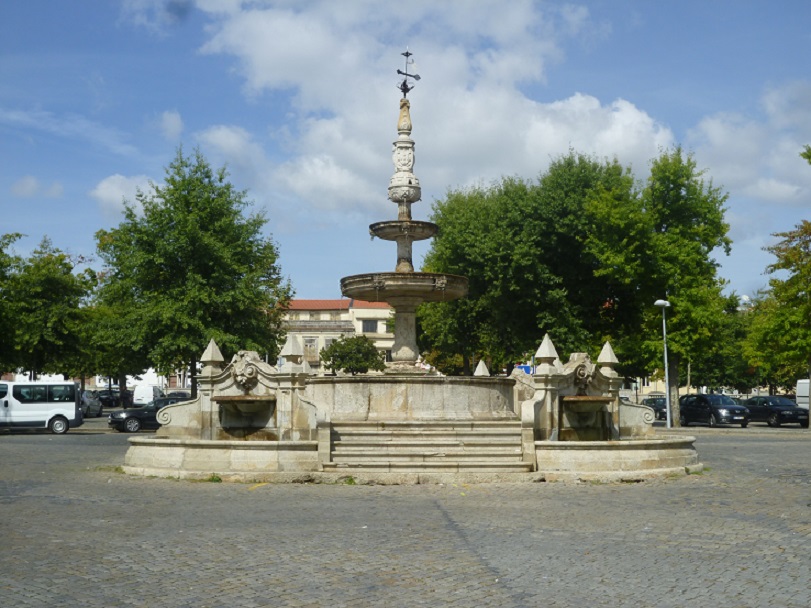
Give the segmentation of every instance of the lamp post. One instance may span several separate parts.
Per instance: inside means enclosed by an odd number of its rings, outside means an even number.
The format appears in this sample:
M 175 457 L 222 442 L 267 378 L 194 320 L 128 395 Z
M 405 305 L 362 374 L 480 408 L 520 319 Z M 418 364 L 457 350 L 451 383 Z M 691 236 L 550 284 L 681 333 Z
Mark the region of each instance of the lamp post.
M 662 308 L 663 322 L 663 338 L 664 356 L 665 378 L 666 406 L 666 426 L 668 429 L 672 427 L 671 412 L 671 402 L 669 374 L 667 351 L 666 317 L 666 308 L 670 307 L 669 301 L 661 299 L 654 301 L 654 306 Z

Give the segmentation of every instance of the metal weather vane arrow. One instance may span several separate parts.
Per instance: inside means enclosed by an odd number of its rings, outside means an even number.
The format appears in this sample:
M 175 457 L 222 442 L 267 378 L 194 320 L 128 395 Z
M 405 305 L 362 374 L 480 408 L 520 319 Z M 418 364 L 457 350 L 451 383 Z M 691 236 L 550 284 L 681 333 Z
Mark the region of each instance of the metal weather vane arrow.
M 419 81 L 421 77 L 417 74 L 408 74 L 409 65 L 415 63 L 409 58 L 414 54 L 409 51 L 407 46 L 407 50 L 403 53 L 401 53 L 405 58 L 405 71 L 398 69 L 397 74 L 404 76 L 403 80 L 398 86 L 402 93 L 404 98 L 406 98 L 408 93 L 415 87 L 409 84 L 409 78 L 411 78 L 415 81 Z

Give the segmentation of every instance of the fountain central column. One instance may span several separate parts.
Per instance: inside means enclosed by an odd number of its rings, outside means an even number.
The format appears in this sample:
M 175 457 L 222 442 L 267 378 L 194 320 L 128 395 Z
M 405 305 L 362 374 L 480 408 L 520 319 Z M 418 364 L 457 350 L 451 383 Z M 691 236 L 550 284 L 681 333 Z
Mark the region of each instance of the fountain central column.
M 413 242 L 431 238 L 436 234 L 437 226 L 431 222 L 412 220 L 411 205 L 421 199 L 420 183 L 413 171 L 415 156 L 415 144 L 411 138 L 412 124 L 410 113 L 410 103 L 406 96 L 411 89 L 408 79 L 415 76 L 407 74 L 407 63 L 404 81 L 399 87 L 404 96 L 400 99 L 397 127 L 398 137 L 393 143 L 393 161 L 395 170 L 388 187 L 388 199 L 397 205 L 397 219 L 373 223 L 369 228 L 372 235 L 387 241 L 395 241 L 397 246 L 397 258 L 394 271 L 344 277 L 341 281 L 342 295 L 365 300 L 387 302 L 395 311 L 395 336 L 389 373 L 425 373 L 415 365 L 419 356 L 416 340 L 416 309 L 421 303 L 452 300 L 467 295 L 468 278 L 455 275 L 415 272 L 413 264 Z

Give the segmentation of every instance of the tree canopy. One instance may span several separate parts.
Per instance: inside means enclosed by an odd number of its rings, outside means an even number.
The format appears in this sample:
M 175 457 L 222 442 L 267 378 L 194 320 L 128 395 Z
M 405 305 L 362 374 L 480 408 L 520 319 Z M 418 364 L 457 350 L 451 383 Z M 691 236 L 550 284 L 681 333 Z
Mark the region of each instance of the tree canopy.
M 440 228 L 425 261 L 425 270 L 467 275 L 471 283 L 468 300 L 421 306 L 420 315 L 424 346 L 437 352 L 455 348 L 464 355 L 489 358 L 499 365 L 527 358 L 548 331 L 561 351 L 596 351 L 605 340 L 610 340 L 624 366 L 623 373 L 645 375 L 661 361 L 661 312 L 652 305 L 657 298 L 669 299 L 668 337 L 673 346 L 674 364 L 687 360 L 708 343 L 727 304 L 713 254 L 729 251 L 728 226 L 723 219 L 726 194 L 703 179 L 691 155 L 678 148 L 663 152 L 652 163 L 650 177 L 641 185 L 616 160 L 600 161 L 572 151 L 553 162 L 534 184 L 508 177 L 490 187 L 451 192 L 434 205 L 432 219 Z
M 1 269 L 3 285 L 2 307 L 13 323 L 6 322 L 4 341 L 9 345 L 4 349 L 5 367 L 26 370 L 33 376 L 40 373 L 59 373 L 72 375 L 85 367 L 81 355 L 85 348 L 83 333 L 85 326 L 83 308 L 95 284 L 95 274 L 88 269 L 80 271 L 76 268 L 85 261 L 55 248 L 46 236 L 28 258 L 21 258 L 0 252 L 5 268 Z M 16 235 L 6 235 L 2 243 L 7 245 L 16 240 Z
M 353 375 L 366 373 L 370 370 L 383 371 L 385 367 L 382 354 L 377 349 L 373 341 L 363 334 L 349 337 L 343 337 L 321 350 L 320 357 L 326 368 L 334 371 L 341 371 Z
M 280 274 L 276 244 L 261 233 L 267 221 L 262 213 L 246 215 L 249 204 L 244 191 L 237 191 L 229 181 L 226 169 L 213 170 L 199 151 L 185 157 L 181 147 L 166 170 L 164 184 L 152 184 L 153 191 L 136 193 L 136 204 L 126 202 L 123 222 L 118 227 L 97 232 L 98 253 L 105 264 L 99 301 L 108 311 L 108 346 L 114 347 L 109 338 L 115 334 L 123 360 L 128 349 L 140 354 L 159 371 L 168 372 L 193 365 L 212 337 L 225 352 L 246 348 L 276 356 L 283 333 L 281 327 L 282 308 L 291 296 L 291 286 Z

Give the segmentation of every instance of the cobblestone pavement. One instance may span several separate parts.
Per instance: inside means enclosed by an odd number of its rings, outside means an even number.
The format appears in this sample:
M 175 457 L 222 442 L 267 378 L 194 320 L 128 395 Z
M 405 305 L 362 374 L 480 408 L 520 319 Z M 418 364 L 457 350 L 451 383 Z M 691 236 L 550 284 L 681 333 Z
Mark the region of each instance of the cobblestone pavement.
M 633 484 L 539 483 L 527 484 L 382 486 L 234 484 L 130 478 L 114 470 L 123 462 L 127 435 L 103 433 L 100 425 L 61 436 L 36 433 L 0 434 L 0 606 L 165 607 L 353 606 L 644 607 L 808 607 L 811 603 L 811 439 L 809 431 L 760 427 L 722 430 L 692 428 L 702 461 L 711 469 L 702 475 Z

